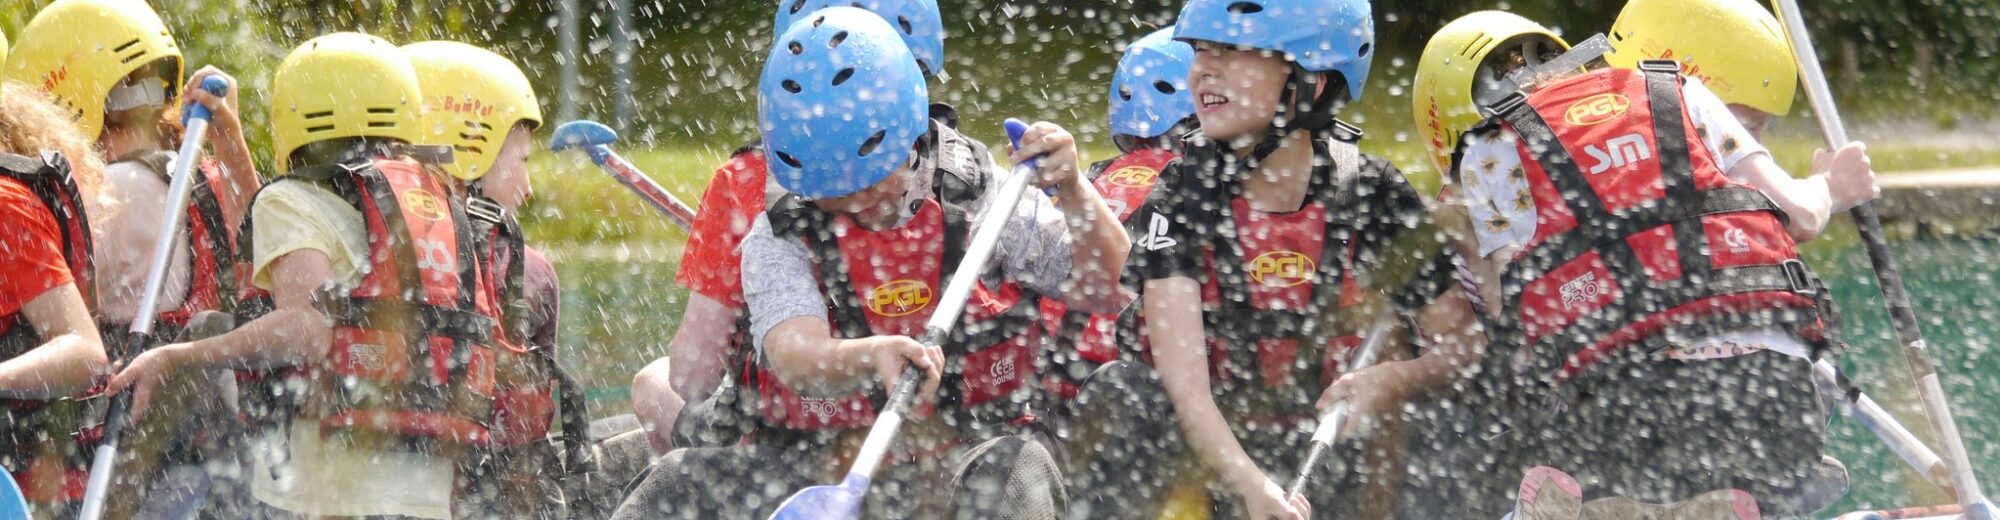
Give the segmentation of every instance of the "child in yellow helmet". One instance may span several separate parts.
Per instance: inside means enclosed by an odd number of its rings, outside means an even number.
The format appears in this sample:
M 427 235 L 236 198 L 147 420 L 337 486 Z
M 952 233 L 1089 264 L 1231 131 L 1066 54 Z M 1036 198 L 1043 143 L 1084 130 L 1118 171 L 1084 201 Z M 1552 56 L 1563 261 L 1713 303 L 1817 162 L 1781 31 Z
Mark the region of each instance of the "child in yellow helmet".
M 103 337 L 112 338 L 113 358 L 133 356 L 125 337 L 139 306 L 154 251 L 162 241 L 158 226 L 168 198 L 169 170 L 181 137 L 180 116 L 183 58 L 167 27 L 146 3 L 104 0 L 63 0 L 40 10 L 25 28 L 5 68 L 8 79 L 44 89 L 71 113 L 84 135 L 95 140 L 105 159 L 103 209 L 91 216 L 96 235 L 94 312 Z M 209 107 L 214 115 L 208 136 L 220 161 L 198 158 L 187 214 L 160 290 L 153 337 L 175 339 L 200 314 L 226 308 L 234 291 L 234 241 L 251 195 L 262 185 L 245 143 L 232 89 L 226 98 L 202 93 L 186 97 Z M 165 503 L 195 499 L 189 494 L 145 493 L 170 465 L 194 479 L 204 459 L 214 456 L 229 436 L 223 429 L 202 428 L 234 414 L 208 397 L 217 393 L 227 372 L 213 371 L 178 379 L 170 385 L 174 411 L 136 428 L 118 484 L 133 486 L 132 492 L 114 493 L 110 511 L 114 516 L 130 515 L 140 500 Z M 233 84 L 233 78 L 210 67 L 196 74 L 195 83 L 215 75 Z M 217 441 L 200 447 L 189 442 L 197 438 Z

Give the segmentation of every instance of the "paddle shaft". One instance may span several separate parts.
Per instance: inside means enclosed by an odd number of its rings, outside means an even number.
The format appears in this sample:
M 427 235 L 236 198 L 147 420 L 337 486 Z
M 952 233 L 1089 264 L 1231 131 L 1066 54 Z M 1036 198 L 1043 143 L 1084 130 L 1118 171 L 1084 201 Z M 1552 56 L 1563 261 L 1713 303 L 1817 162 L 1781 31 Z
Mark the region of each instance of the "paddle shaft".
M 605 145 L 590 145 L 585 149 L 594 162 L 602 167 L 629 189 L 651 205 L 661 214 L 686 231 L 692 231 L 692 224 L 695 218 L 695 210 L 670 194 L 648 176 L 634 167 L 622 157 Z
M 986 209 L 986 218 L 982 219 L 961 262 L 952 275 L 942 295 L 940 306 L 926 323 L 924 336 L 920 341 L 927 346 L 939 346 L 958 322 L 980 273 L 985 267 L 999 241 L 1005 222 L 1020 201 L 1030 181 L 1035 175 L 1032 161 L 1017 166 Z M 872 478 L 902 424 L 904 410 L 916 391 L 923 374 L 915 366 L 904 369 L 883 410 L 876 418 L 848 474 Z
M 1919 396 L 1933 430 L 1944 449 L 1944 460 L 1950 469 L 1952 487 L 1956 492 L 1959 503 L 1968 510 L 1985 499 L 1971 466 L 1965 446 L 1946 399 L 1935 366 L 1923 337 L 1906 289 L 1880 225 L 1879 216 L 1871 203 L 1864 203 L 1849 212 L 1856 223 L 1903 350 L 1904 356 L 1917 383 Z M 1851 142 L 1833 99 L 1796 0 L 1776 0 L 1785 23 L 1805 90 L 1829 149 L 1840 147 Z
M 1337 441 L 1339 432 L 1348 418 L 1350 405 L 1346 399 L 1333 404 L 1326 413 L 1321 416 L 1312 438 L 1308 453 L 1296 473 L 1287 495 L 1288 500 L 1300 496 L 1311 477 L 1314 468 L 1327 450 Z M 1346 373 L 1354 373 L 1372 366 L 1376 361 L 1395 321 L 1395 315 L 1391 312 L 1383 312 L 1369 327 L 1363 344 L 1353 358 Z
M 174 248 L 183 232 L 183 224 L 191 190 L 194 164 L 209 123 L 208 113 L 204 110 L 187 121 L 181 147 L 174 161 L 165 212 L 156 235 L 159 239 L 152 254 L 139 305 L 126 338 L 126 352 L 137 354 L 146 348 L 154 324 L 158 301 Z M 117 446 L 129 421 L 129 410 L 133 392 L 127 391 L 112 397 L 107 413 L 103 438 L 95 452 L 79 517 L 83 520 L 96 520 L 102 517 L 111 474 L 114 470 Z
M 1898 420 L 1838 372 L 1830 362 L 1822 360 L 1814 362 L 1814 374 L 1822 392 L 1840 396 L 1850 416 L 1875 435 L 1908 464 L 1932 483 L 1948 490 L 1952 488 L 1949 471 L 1938 455 L 1920 440 Z

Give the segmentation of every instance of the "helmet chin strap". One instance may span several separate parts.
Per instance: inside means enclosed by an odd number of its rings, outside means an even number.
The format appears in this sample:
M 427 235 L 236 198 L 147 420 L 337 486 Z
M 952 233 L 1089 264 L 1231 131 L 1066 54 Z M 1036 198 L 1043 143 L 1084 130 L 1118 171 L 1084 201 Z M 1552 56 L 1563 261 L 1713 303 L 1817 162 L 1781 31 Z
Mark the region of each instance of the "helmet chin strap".
M 1271 126 L 1264 137 L 1258 142 L 1242 165 L 1244 171 L 1254 171 L 1264 160 L 1277 151 L 1292 132 L 1305 129 L 1315 139 L 1331 134 L 1340 105 L 1345 103 L 1339 99 L 1345 95 L 1344 88 L 1337 85 L 1330 85 L 1324 90 L 1317 89 L 1321 77 L 1294 65 L 1279 100 L 1287 109 L 1275 115 Z M 1227 149 L 1229 144 L 1217 142 L 1217 146 Z
M 167 87 L 165 81 L 159 78 L 145 78 L 137 81 L 123 81 L 113 87 L 106 97 L 105 108 L 106 112 L 117 112 L 141 107 L 164 106 L 167 101 Z

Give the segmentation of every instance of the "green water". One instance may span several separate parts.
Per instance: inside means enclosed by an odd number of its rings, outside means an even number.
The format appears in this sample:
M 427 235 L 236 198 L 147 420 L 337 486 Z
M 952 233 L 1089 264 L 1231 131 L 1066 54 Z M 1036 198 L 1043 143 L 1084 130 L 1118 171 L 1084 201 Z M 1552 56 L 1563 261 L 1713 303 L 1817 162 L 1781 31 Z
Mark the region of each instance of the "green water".
M 2000 360 L 1990 347 L 2000 340 L 2000 295 L 1994 279 L 2000 275 L 2000 239 L 1989 237 L 1904 240 L 1894 243 L 1901 266 L 1973 460 L 1990 486 L 2000 485 L 2000 477 L 1986 468 L 2000 468 L 2000 410 L 1994 404 L 2000 397 Z M 589 390 L 594 417 L 628 412 L 631 374 L 665 353 L 665 343 L 675 328 L 687 291 L 671 282 L 679 255 L 662 253 L 616 260 L 557 259 L 564 289 L 562 334 L 565 360 Z M 1808 259 L 1830 283 L 1843 316 L 1842 330 L 1853 348 L 1841 357 L 1840 364 L 1860 385 L 1926 440 L 1931 436 L 1919 410 L 1907 366 L 1897 345 L 1866 258 L 1857 246 L 1819 247 L 1808 253 Z M 1837 412 L 1830 434 L 1831 452 L 1849 466 L 1854 481 L 1850 494 L 1829 512 L 1946 503 L 1944 495 L 1912 472 L 1868 432 Z

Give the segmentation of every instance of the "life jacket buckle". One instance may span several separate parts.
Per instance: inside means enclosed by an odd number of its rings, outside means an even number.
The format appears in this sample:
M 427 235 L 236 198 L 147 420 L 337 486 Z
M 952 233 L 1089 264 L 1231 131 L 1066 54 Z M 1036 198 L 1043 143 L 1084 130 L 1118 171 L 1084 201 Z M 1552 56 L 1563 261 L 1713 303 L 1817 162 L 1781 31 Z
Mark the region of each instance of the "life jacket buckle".
M 1673 60 L 1656 59 L 1652 60 L 1644 60 L 1639 63 L 1638 68 L 1642 71 L 1650 72 L 1679 73 L 1681 69 L 1680 63 Z
M 1817 296 L 1822 289 L 1818 279 L 1807 267 L 1804 262 L 1798 259 L 1788 259 L 1780 264 L 1783 269 L 1790 288 L 1794 293 L 1806 296 Z
M 1527 96 L 1524 92 L 1516 91 L 1487 106 L 1494 116 L 1505 117 L 1517 110 L 1526 106 Z
M 497 224 L 502 222 L 505 208 L 491 199 L 481 196 L 475 196 L 466 198 L 466 212 L 470 216 L 489 223 Z

